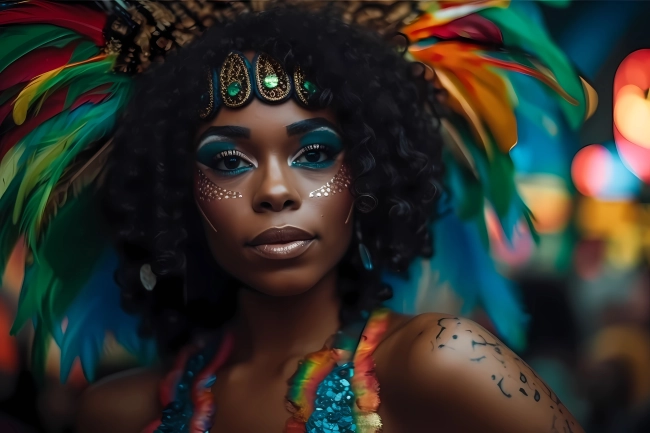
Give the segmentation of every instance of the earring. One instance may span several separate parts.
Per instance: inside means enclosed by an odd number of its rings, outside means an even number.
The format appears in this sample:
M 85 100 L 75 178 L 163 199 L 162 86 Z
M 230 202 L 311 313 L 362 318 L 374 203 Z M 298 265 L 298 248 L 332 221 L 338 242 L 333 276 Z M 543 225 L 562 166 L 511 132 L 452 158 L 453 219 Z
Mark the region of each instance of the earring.
M 358 245 L 360 257 L 364 267 L 368 271 L 373 271 L 373 265 L 370 253 L 368 249 L 363 242 L 361 230 L 359 220 L 356 220 L 356 233 L 358 241 Z
M 152 291 L 156 284 L 157 280 L 156 276 L 153 272 L 150 264 L 146 263 L 141 266 L 140 271 L 140 279 L 143 286 L 147 291 Z

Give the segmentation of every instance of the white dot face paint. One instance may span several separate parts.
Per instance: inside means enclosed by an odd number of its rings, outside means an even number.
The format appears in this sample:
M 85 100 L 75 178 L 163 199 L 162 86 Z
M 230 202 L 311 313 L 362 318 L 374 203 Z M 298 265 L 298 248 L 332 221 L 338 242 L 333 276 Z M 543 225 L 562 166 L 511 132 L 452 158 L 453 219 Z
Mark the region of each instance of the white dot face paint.
M 346 166 L 342 165 L 340 169 L 332 179 L 324 185 L 309 193 L 309 198 L 317 198 L 328 197 L 343 192 L 349 188 L 351 180 L 350 174 Z
M 198 193 L 197 195 L 199 200 L 206 202 L 217 200 L 227 200 L 240 198 L 244 197 L 238 192 L 225 189 L 220 187 L 213 182 L 199 169 L 197 169 L 198 173 L 198 181 L 197 185 Z

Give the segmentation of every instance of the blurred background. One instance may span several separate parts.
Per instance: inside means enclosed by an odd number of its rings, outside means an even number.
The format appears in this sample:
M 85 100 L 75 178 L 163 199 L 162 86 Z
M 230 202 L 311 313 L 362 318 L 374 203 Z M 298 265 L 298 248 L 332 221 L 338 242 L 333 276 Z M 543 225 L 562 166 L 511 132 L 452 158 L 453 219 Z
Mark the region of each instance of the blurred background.
M 524 76 L 513 76 L 514 95 L 521 95 L 521 104 L 535 102 L 537 119 L 519 118 L 519 142 L 511 153 L 518 171 L 518 188 L 534 216 L 539 239 L 536 243 L 524 229 L 506 237 L 495 220 L 491 226 L 492 253 L 502 274 L 516 283 L 530 318 L 526 351 L 520 354 L 546 380 L 589 433 L 650 432 L 650 185 L 650 29 L 650 1 L 547 1 L 553 5 L 519 2 L 537 20 L 544 22 L 550 34 L 599 94 L 599 107 L 578 135 L 567 127 L 555 103 L 538 83 Z M 30 332 L 28 328 L 15 337 L 8 336 L 23 275 L 5 274 L 0 293 L 0 431 L 12 431 L 4 417 L 11 416 L 14 424 L 23 422 L 25 431 L 68 432 L 76 400 L 86 384 L 79 367 L 65 386 L 58 381 L 57 348 L 52 346 L 48 377 L 38 385 L 28 370 Z M 110 344 L 103 375 L 133 365 L 133 359 Z M 24 252 L 16 251 L 12 260 L 22 260 Z M 478 311 L 473 319 L 485 322 Z

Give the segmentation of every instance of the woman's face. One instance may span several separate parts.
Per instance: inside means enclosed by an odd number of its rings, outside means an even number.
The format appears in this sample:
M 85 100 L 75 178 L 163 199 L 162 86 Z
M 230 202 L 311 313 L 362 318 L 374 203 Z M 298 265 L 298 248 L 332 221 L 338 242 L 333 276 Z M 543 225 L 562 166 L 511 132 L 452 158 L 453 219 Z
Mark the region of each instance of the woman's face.
M 214 120 L 202 127 L 198 134 L 196 155 L 195 198 L 204 219 L 205 232 L 214 257 L 220 266 L 244 284 L 262 293 L 277 296 L 295 295 L 308 290 L 334 270 L 349 246 L 352 233 L 351 209 L 354 202 L 349 190 L 350 181 L 343 163 L 343 143 L 330 110 L 315 111 L 307 110 L 290 100 L 280 105 L 268 105 L 254 98 L 246 107 L 238 109 L 221 108 Z

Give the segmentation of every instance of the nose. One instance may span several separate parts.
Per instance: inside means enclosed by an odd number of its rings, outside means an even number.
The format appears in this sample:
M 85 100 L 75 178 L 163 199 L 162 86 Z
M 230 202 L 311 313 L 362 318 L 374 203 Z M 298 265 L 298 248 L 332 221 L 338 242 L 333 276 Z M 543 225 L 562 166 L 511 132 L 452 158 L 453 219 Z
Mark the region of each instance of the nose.
M 282 162 L 279 158 L 269 158 L 268 163 L 256 170 L 261 178 L 253 200 L 253 207 L 255 211 L 259 213 L 268 212 L 279 212 L 285 210 L 295 210 L 300 208 L 302 200 L 301 196 L 296 188 L 295 181 L 291 173 L 291 168 L 287 165 L 286 161 Z

